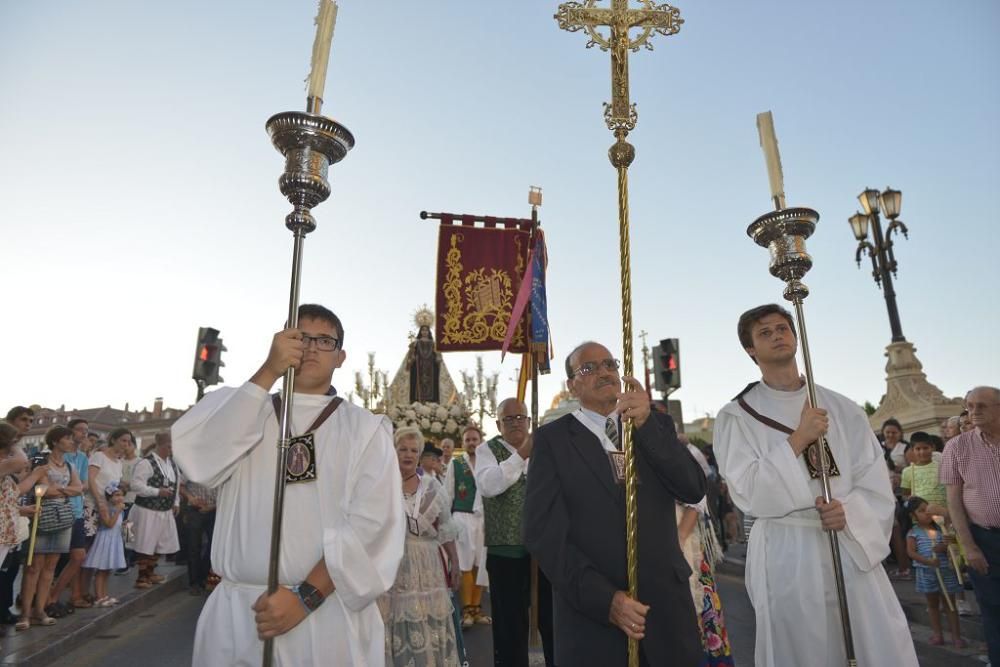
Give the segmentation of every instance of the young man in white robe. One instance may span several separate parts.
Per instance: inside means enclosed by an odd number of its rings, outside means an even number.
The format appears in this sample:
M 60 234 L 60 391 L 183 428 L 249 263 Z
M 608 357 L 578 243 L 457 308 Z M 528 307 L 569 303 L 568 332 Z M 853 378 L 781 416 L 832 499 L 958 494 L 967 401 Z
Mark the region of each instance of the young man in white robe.
M 817 386 L 818 408 L 809 408 L 806 387 L 796 365 L 797 338 L 791 314 L 775 303 L 753 309 L 741 315 L 738 328 L 741 345 L 760 368 L 763 381 L 753 384 L 720 411 L 714 427 L 714 451 L 732 498 L 742 511 L 757 517 L 749 541 L 746 568 L 746 586 L 756 614 L 755 664 L 759 667 L 787 667 L 791 665 L 842 667 L 847 660 L 827 530 L 837 530 L 857 664 L 917 667 L 917 659 L 905 617 L 881 563 L 888 554 L 895 505 L 881 448 L 863 411 L 851 399 Z M 810 473 L 807 447 L 825 433 L 837 474 L 831 477 L 832 501 L 823 502 L 821 481 Z
M 197 667 L 260 665 L 264 639 L 274 638 L 275 664 L 284 667 L 319 665 L 383 666 L 385 653 L 384 626 L 374 600 L 392 586 L 403 553 L 405 532 L 400 477 L 389 420 L 345 401 L 314 431 L 314 449 L 303 475 L 301 462 L 286 472 L 298 481 L 287 483 L 279 567 L 279 589 L 269 597 L 266 592 L 279 425 L 269 390 L 290 366 L 297 368 L 292 420 L 292 435 L 303 435 L 333 399 L 332 374 L 344 362 L 343 328 L 337 316 L 322 306 L 304 305 L 299 310 L 299 327 L 275 333 L 268 357 L 258 372 L 240 388 L 223 388 L 206 396 L 172 426 L 175 456 L 188 479 L 219 489 L 211 564 L 222 580 L 205 604 L 196 631 L 193 665 Z M 309 475 L 309 462 L 315 462 L 315 475 Z

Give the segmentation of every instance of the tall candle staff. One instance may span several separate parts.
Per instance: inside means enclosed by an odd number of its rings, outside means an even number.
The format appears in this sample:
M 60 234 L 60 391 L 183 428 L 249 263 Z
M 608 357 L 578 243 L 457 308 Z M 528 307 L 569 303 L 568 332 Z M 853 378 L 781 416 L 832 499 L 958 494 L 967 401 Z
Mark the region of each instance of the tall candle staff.
M 36 541 L 38 525 L 40 516 L 40 509 L 42 500 L 47 490 L 47 486 L 43 484 L 38 484 L 34 487 L 35 499 L 35 509 L 30 536 L 29 551 L 26 564 L 31 567 L 33 560 L 33 555 Z
M 293 210 L 285 219 L 286 226 L 293 234 L 293 249 L 287 327 L 297 327 L 304 236 L 317 227 L 310 210 L 330 197 L 330 187 L 327 179 L 329 166 L 340 161 L 354 145 L 354 136 L 342 125 L 321 115 L 328 60 L 338 6 L 331 0 L 321 0 L 313 49 L 306 112 L 289 111 L 273 115 L 265 125 L 274 147 L 286 158 L 285 171 L 279 179 L 279 189 L 293 206 Z M 295 381 L 295 368 L 289 368 L 284 376 L 283 382 L 269 560 L 267 591 L 269 595 L 277 591 L 279 584 L 279 563 L 285 489 L 285 475 L 291 429 L 292 404 Z M 264 641 L 263 667 L 273 666 L 273 638 Z
M 748 226 L 747 233 L 757 244 L 770 250 L 770 273 L 787 283 L 782 296 L 794 305 L 806 376 L 807 391 L 810 407 L 818 407 L 803 309 L 803 301 L 810 290 L 800 281 L 812 266 L 812 259 L 806 252 L 805 241 L 814 231 L 820 215 L 810 208 L 786 208 L 780 159 L 770 111 L 757 115 L 758 130 L 767 165 L 772 199 L 776 209 L 763 215 Z M 848 667 L 857 667 L 838 537 L 835 531 L 828 531 Z M 830 502 L 832 498 L 830 483 L 830 464 L 827 454 L 826 436 L 821 436 L 810 447 L 809 456 L 818 463 L 824 501 Z

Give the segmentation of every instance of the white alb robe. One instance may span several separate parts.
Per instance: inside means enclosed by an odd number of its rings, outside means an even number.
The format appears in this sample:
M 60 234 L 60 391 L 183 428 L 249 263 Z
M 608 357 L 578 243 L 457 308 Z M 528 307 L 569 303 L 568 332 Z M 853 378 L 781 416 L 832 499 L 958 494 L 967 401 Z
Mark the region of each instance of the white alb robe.
M 275 664 L 284 667 L 319 665 L 383 666 L 384 662 L 384 625 L 374 601 L 392 586 L 403 551 L 406 528 L 402 508 L 401 481 L 389 421 L 345 401 L 315 433 L 317 481 L 288 484 L 286 489 L 279 571 L 279 584 L 290 587 L 300 583 L 322 558 L 337 589 L 321 606 L 290 631 L 274 640 Z M 193 662 L 194 667 L 259 666 L 263 643 L 258 639 L 251 606 L 266 589 L 279 426 L 269 394 L 249 381 L 237 389 L 223 388 L 208 395 L 172 426 L 174 457 L 188 479 L 219 489 L 211 562 L 223 580 L 208 599 L 198 621 Z M 294 394 L 292 433 L 303 434 L 329 401 L 329 396 Z
M 819 480 L 810 479 L 803 456 L 796 457 L 785 434 L 758 421 L 733 401 L 725 406 L 716 418 L 713 449 L 736 506 L 756 518 L 749 540 L 746 568 L 746 586 L 756 614 L 755 664 L 759 667 L 787 667 L 791 665 L 841 667 L 846 661 L 829 539 L 822 529 L 814 500 L 823 493 Z M 888 554 L 895 504 L 882 451 L 862 410 L 846 397 L 818 386 L 818 406 L 828 411 L 831 424 L 826 438 L 842 475 L 831 478 L 832 496 L 844 505 L 847 526 L 838 536 L 856 656 L 858 666 L 892 665 L 917 667 L 918 663 L 906 619 L 881 563 Z M 807 389 L 790 392 L 774 390 L 761 382 L 742 397 L 754 410 L 793 429 L 798 427 Z

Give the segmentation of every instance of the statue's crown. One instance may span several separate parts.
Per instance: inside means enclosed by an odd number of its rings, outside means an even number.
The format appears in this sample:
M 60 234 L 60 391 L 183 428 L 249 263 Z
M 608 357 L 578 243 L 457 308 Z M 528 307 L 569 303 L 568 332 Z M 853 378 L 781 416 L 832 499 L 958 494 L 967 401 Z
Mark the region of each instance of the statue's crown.
M 425 305 L 416 311 L 414 315 L 414 321 L 418 327 L 426 326 L 431 327 L 434 323 L 434 313 Z

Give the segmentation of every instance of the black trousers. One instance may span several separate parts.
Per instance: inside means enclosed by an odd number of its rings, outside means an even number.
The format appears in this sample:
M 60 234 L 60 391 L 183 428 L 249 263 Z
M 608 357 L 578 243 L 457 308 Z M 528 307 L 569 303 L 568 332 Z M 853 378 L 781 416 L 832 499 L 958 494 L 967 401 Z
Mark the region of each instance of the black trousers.
M 15 595 L 13 590 L 14 582 L 18 574 L 22 560 L 22 549 L 9 552 L 5 560 L 0 567 L 0 616 L 9 611 L 13 604 Z M 27 541 L 23 544 L 27 545 Z
M 214 510 L 210 512 L 203 513 L 193 508 L 188 508 L 183 514 L 183 530 L 185 537 L 186 557 L 190 586 L 204 586 L 210 570 L 211 543 L 216 514 Z
M 494 667 L 528 667 L 529 613 L 530 601 L 531 557 L 510 558 L 488 554 L 486 566 L 490 582 L 490 599 L 493 622 L 491 627 L 494 653 Z M 553 654 L 552 600 L 551 585 L 539 569 L 539 628 L 547 667 L 553 667 Z
M 984 634 L 991 663 L 1000 665 L 1000 529 L 989 529 L 970 523 L 970 530 L 975 543 L 983 553 L 989 566 L 988 575 L 980 575 L 970 567 L 968 574 L 972 582 L 977 601 L 980 608 Z

